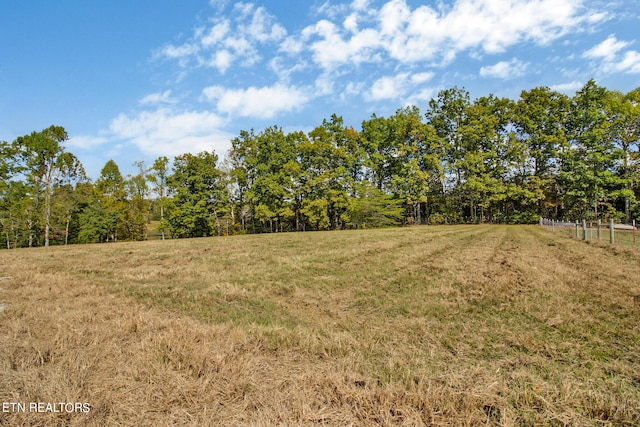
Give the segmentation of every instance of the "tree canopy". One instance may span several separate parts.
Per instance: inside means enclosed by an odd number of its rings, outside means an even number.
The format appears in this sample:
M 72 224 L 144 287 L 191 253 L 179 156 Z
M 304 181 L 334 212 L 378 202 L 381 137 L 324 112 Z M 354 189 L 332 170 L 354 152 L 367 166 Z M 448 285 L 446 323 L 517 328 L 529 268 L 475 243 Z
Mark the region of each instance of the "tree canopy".
M 12 142 L 0 142 L 0 224 L 2 247 L 12 247 L 147 239 L 149 224 L 155 221 L 163 239 L 245 233 L 323 230 L 435 223 L 484 222 L 522 223 L 535 222 L 541 216 L 560 219 L 592 219 L 613 217 L 626 223 L 640 216 L 640 87 L 626 94 L 609 90 L 590 80 L 572 98 L 543 86 L 523 91 L 517 101 L 489 95 L 473 99 L 463 87 L 441 90 L 422 113 L 415 105 L 401 108 L 388 118 L 373 114 L 356 129 L 334 114 L 311 131 L 286 133 L 280 126 L 239 132 L 222 163 L 215 152 L 187 153 L 173 158 L 159 157 L 150 168 L 136 161 L 138 173 L 124 177 L 113 159 L 107 162 L 95 182 L 88 180 L 78 159 L 64 147 L 67 130 L 57 125 L 17 138 Z

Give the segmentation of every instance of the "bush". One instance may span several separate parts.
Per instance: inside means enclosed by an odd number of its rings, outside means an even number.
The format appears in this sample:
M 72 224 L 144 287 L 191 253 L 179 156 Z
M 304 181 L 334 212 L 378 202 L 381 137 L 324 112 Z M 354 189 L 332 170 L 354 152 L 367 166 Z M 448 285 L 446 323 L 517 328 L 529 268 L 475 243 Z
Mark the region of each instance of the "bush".
M 439 225 L 444 224 L 446 223 L 446 219 L 444 215 L 440 213 L 434 213 L 436 214 L 431 214 L 429 217 L 429 224 L 432 225 Z

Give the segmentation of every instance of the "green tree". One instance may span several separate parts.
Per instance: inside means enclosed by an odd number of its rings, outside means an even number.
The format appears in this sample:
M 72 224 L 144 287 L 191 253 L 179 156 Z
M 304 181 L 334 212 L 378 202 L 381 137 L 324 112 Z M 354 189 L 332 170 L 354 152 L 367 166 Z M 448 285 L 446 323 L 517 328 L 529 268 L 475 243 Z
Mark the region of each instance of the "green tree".
M 312 229 L 337 229 L 344 228 L 348 220 L 349 199 L 355 194 L 355 186 L 362 160 L 354 156 L 356 152 L 353 142 L 353 133 L 344 126 L 343 119 L 333 114 L 330 120 L 323 120 L 322 125 L 309 132 L 308 139 L 298 146 L 303 185 L 304 196 L 302 213 Z
M 440 142 L 433 127 L 422 122 L 422 115 L 416 106 L 397 110 L 388 120 L 391 125 L 391 132 L 392 144 L 398 147 L 396 155 L 400 163 L 400 167 L 393 171 L 390 186 L 391 190 L 396 197 L 404 201 L 410 222 L 421 224 L 423 207 L 426 207 L 432 184 L 437 183 L 442 179 L 442 173 L 440 165 Z
M 235 195 L 234 200 L 240 223 L 240 229 L 246 231 L 254 209 L 250 200 L 249 193 L 255 179 L 257 173 L 256 169 L 258 161 L 256 136 L 253 130 L 249 132 L 242 130 L 239 137 L 232 139 L 231 144 L 232 148 L 229 152 L 230 176 L 231 182 L 235 186 L 234 191 Z
M 79 215 L 79 222 L 78 243 L 101 243 L 114 238 L 114 230 L 118 221 L 117 212 L 113 210 L 106 210 L 98 200 L 95 200 L 87 205 L 83 211 Z
M 166 228 L 164 211 L 167 200 L 168 179 L 170 175 L 169 160 L 166 156 L 161 156 L 155 160 L 149 171 L 147 178 L 153 185 L 153 189 L 156 194 L 158 203 L 160 210 L 160 225 L 159 229 L 161 233 L 161 239 L 165 240 L 165 230 Z
M 7 249 L 19 247 L 32 236 L 31 229 L 29 226 L 31 219 L 29 212 L 31 201 L 29 197 L 29 188 L 24 182 L 11 180 L 4 183 L 0 197 L 0 224 Z
M 630 223 L 632 206 L 636 199 L 634 190 L 640 181 L 638 171 L 638 153 L 640 149 L 640 87 L 626 94 L 619 92 L 609 92 L 610 109 L 611 137 L 616 145 L 622 152 L 622 163 L 619 168 L 618 174 L 624 182 L 624 209 L 626 221 Z
M 84 171 L 78 159 L 72 154 L 66 151 L 62 143 L 69 138 L 63 126 L 52 126 L 39 132 L 34 132 L 29 135 L 19 137 L 14 141 L 21 163 L 21 169 L 30 185 L 35 202 L 34 207 L 42 217 L 44 229 L 44 245 L 49 247 L 49 237 L 51 226 L 51 212 L 55 185 L 69 177 L 83 175 Z
M 540 87 L 527 91 L 523 91 L 516 105 L 513 120 L 517 133 L 517 140 L 525 144 L 527 154 L 518 174 L 522 187 L 533 194 L 544 195 L 538 202 L 536 211 L 538 215 L 558 217 L 558 211 L 561 202 L 557 193 L 558 157 L 560 152 L 564 151 L 568 145 L 566 127 L 569 114 L 570 101 L 567 96 L 551 90 L 547 87 Z
M 439 192 L 444 200 L 443 206 L 445 210 L 444 214 L 450 222 L 459 222 L 461 215 L 461 209 L 465 202 L 461 185 L 464 179 L 462 162 L 465 158 L 464 140 L 463 129 L 468 120 L 468 113 L 471 103 L 469 92 L 463 88 L 455 87 L 438 92 L 437 98 L 430 100 L 429 108 L 425 114 L 428 124 L 432 126 L 439 140 L 438 145 L 440 149 L 439 153 L 440 165 L 443 177 L 439 183 L 442 187 Z
M 229 207 L 224 184 L 221 180 L 221 173 L 216 164 L 218 159 L 214 152 L 202 152 L 196 155 L 186 153 L 175 158 L 173 164 L 173 172 L 168 181 L 168 187 L 174 195 L 171 200 L 168 221 L 171 233 L 176 237 L 203 237 L 221 233 L 219 216 Z
M 105 164 L 101 171 L 100 177 L 96 181 L 94 187 L 97 201 L 102 208 L 93 210 L 94 213 L 104 212 L 106 219 L 105 223 L 111 227 L 109 238 L 113 241 L 117 241 L 120 239 L 126 240 L 128 236 L 126 224 L 126 219 L 128 214 L 127 197 L 125 186 L 125 181 L 116 162 L 112 160 L 108 160 Z
M 400 148 L 396 140 L 393 120 L 383 117 L 379 117 L 373 114 L 370 120 L 363 121 L 361 135 L 363 148 L 366 154 L 365 165 L 367 168 L 369 181 L 375 185 L 380 191 L 390 191 L 391 181 L 394 175 L 396 175 L 401 167 L 401 161 L 399 153 Z
M 622 150 L 615 146 L 612 136 L 611 108 L 610 95 L 606 89 L 598 85 L 592 79 L 571 99 L 571 115 L 568 124 L 568 134 L 571 145 L 561 155 L 562 165 L 558 180 L 563 188 L 565 201 L 571 214 L 578 216 L 600 218 L 605 209 L 609 215 L 616 212 L 612 202 L 624 197 L 624 181 L 616 172 L 616 166 L 623 158 L 624 154 Z
M 470 94 L 466 89 L 455 87 L 438 92 L 437 99 L 432 99 L 429 104 L 429 109 L 425 114 L 427 121 L 435 130 L 437 135 L 441 140 L 443 168 L 447 179 L 443 181 L 443 194 L 459 186 L 463 178 L 463 171 L 460 163 L 464 157 L 464 136 L 461 130 L 468 120 L 468 112 L 471 105 Z
M 132 240 L 143 240 L 147 238 L 151 207 L 149 196 L 150 191 L 147 180 L 147 171 L 143 161 L 138 161 L 133 163 L 138 169 L 138 173 L 132 176 L 128 176 L 125 182 L 125 188 L 127 195 L 127 202 L 128 208 L 125 213 L 125 224 L 127 231 L 127 237 Z
M 285 135 L 282 129 L 274 126 L 267 128 L 255 136 L 252 144 L 255 148 L 252 157 L 245 158 L 245 162 L 250 166 L 247 178 L 252 183 L 247 192 L 247 198 L 254 212 L 254 218 L 261 223 L 261 231 L 269 224 L 268 231 L 284 231 L 292 228 L 291 224 L 295 217 L 292 205 L 294 199 L 292 191 L 294 185 L 290 172 L 296 160 L 296 135 Z
M 365 181 L 364 183 L 358 186 L 358 197 L 351 200 L 350 207 L 350 224 L 357 228 L 371 228 L 391 226 L 396 226 L 402 224 L 403 214 L 403 210 L 402 201 L 393 197 L 392 195 L 386 194 L 375 186 Z
M 64 244 L 67 245 L 74 240 L 71 234 L 71 224 L 74 217 L 78 215 L 82 208 L 88 204 L 91 198 L 92 185 L 87 182 L 86 178 L 74 183 L 69 181 L 56 187 L 54 191 L 54 196 L 55 202 L 53 206 L 53 216 L 59 224 L 64 225 Z
M 459 166 L 462 172 L 463 181 L 460 186 L 464 199 L 468 205 L 470 216 L 473 221 L 484 221 L 487 215 L 492 219 L 495 209 L 507 199 L 509 186 L 509 177 L 514 161 L 511 156 L 518 153 L 512 149 L 513 136 L 508 129 L 511 124 L 512 103 L 510 100 L 489 95 L 475 100 L 469 108 L 467 114 L 467 122 L 461 127 L 460 132 L 463 136 L 463 145 L 464 155 L 459 162 Z

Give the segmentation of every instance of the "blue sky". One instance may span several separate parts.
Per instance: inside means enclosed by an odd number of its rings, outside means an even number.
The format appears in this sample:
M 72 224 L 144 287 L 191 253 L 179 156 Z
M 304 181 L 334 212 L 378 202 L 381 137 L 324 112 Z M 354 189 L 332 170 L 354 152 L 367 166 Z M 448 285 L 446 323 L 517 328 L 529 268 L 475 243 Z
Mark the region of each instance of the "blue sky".
M 72 0 L 0 1 L 0 140 L 8 141 L 54 124 L 64 126 L 70 137 L 66 148 L 79 157 L 94 180 L 107 160 L 115 159 L 124 174 L 134 172 L 133 162 L 143 160 L 149 165 L 160 155 L 173 156 L 187 152 L 212 151 L 222 156 L 241 130 L 260 130 L 275 124 L 287 130 L 311 130 L 334 113 L 343 117 L 346 124 L 356 128 L 373 113 L 383 117 L 406 105 L 416 105 L 423 111 L 442 88 L 465 87 L 475 97 L 493 94 L 517 99 L 521 91 L 544 85 L 571 95 L 591 78 L 611 90 L 630 91 L 640 85 L 640 9 L 638 0 L 342 0 L 270 0 L 237 2 L 230 0 L 122 0 L 100 1 Z

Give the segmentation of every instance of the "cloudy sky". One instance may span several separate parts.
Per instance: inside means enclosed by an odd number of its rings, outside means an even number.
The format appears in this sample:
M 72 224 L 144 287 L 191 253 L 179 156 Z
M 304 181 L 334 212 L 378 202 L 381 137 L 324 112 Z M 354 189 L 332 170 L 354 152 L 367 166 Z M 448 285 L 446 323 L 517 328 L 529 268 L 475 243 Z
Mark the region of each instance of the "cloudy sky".
M 104 1 L 68 0 L 0 1 L 0 140 L 8 141 L 54 124 L 64 126 L 70 136 L 66 147 L 80 158 L 94 180 L 107 159 L 115 159 L 124 174 L 133 172 L 132 162 L 142 160 L 149 164 L 160 155 L 170 156 L 207 150 L 223 155 L 240 130 L 260 130 L 275 124 L 287 130 L 310 130 L 334 113 L 356 128 L 373 113 L 383 117 L 406 105 L 415 105 L 424 110 L 438 91 L 455 86 L 467 88 L 473 97 L 493 94 L 517 99 L 521 91 L 544 85 L 571 95 L 591 78 L 607 88 L 627 92 L 640 86 L 640 1 L 634 0 L 268 0 L 239 2 L 231 0 L 118 0 Z

